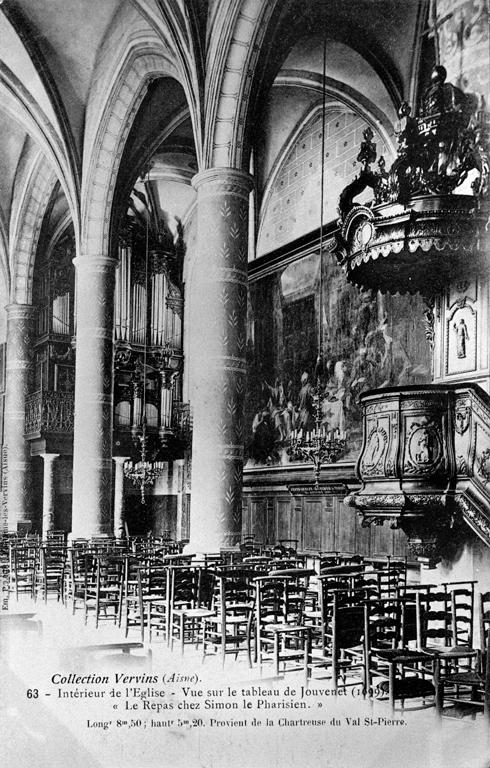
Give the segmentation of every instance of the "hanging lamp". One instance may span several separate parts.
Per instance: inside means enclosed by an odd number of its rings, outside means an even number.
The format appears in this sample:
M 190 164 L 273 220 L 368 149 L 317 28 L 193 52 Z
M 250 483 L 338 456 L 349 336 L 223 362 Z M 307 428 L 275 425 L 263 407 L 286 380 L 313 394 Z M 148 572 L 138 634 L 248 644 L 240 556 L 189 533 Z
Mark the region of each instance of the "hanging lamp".
M 140 423 L 134 439 L 139 445 L 140 456 L 136 462 L 131 459 L 124 462 L 123 469 L 125 476 L 140 489 L 141 503 L 145 504 L 145 491 L 152 486 L 163 471 L 164 463 L 148 460 L 148 442 L 146 408 L 147 374 L 148 365 L 147 361 L 148 345 L 148 321 L 145 313 L 142 381 L 142 407 L 140 413 Z M 146 219 L 145 244 L 145 291 L 146 301 L 148 300 L 149 290 L 149 214 Z M 149 183 L 150 164 L 148 159 L 147 168 L 147 180 Z
M 307 460 L 313 464 L 315 482 L 313 487 L 318 491 L 322 464 L 336 462 L 345 454 L 346 448 L 345 434 L 339 430 L 328 429 L 322 414 L 322 401 L 325 391 L 325 383 L 323 379 L 323 327 L 322 323 L 323 313 L 323 283 L 324 227 L 325 161 L 326 94 L 326 60 L 327 38 L 325 34 L 323 50 L 322 112 L 321 155 L 320 216 L 319 254 L 319 301 L 318 324 L 318 352 L 315 369 L 315 384 L 310 390 L 312 427 L 309 431 L 305 428 L 294 429 L 288 442 L 287 453 L 292 460 Z

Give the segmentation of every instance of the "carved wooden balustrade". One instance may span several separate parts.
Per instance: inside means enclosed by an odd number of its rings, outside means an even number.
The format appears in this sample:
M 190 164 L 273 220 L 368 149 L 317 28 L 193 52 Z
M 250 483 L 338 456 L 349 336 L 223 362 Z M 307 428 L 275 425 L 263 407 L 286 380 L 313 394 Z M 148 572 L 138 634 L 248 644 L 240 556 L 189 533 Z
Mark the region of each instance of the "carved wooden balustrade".
M 26 417 L 25 436 L 29 439 L 39 438 L 49 433 L 72 435 L 74 427 L 74 392 L 44 391 L 31 394 L 26 399 Z
M 476 384 L 459 385 L 433 385 L 369 391 L 362 395 L 364 440 L 357 468 L 362 485 L 361 489 L 347 497 L 347 503 L 355 507 L 363 516 L 365 525 L 387 523 L 406 531 L 413 554 L 436 562 L 441 546 L 462 518 L 490 546 L 490 397 Z

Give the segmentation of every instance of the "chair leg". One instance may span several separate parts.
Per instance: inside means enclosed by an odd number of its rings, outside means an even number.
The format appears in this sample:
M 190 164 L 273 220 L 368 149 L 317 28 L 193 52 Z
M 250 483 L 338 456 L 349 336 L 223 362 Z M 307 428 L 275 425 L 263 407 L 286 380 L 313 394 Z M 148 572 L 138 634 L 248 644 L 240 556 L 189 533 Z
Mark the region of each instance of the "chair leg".
M 147 614 L 147 619 L 148 629 L 149 641 L 151 644 L 152 638 L 152 634 L 151 613 L 151 602 L 148 603 Z
M 221 653 L 222 669 L 225 665 L 226 651 L 226 620 L 225 616 L 222 616 L 221 633 Z
M 395 708 L 395 664 L 391 663 L 389 666 L 389 700 L 391 711 L 394 712 Z
M 332 688 L 337 691 L 338 685 L 338 658 L 336 649 L 332 649 L 332 659 L 331 663 L 332 671 Z
M 250 614 L 247 620 L 245 640 L 246 640 L 246 646 L 248 662 L 249 668 L 252 668 L 252 643 L 253 627 L 252 614 Z
M 305 633 L 304 644 L 304 662 L 305 682 L 306 688 L 308 685 L 309 679 L 311 675 L 311 666 L 310 662 L 311 652 L 311 633 L 310 629 L 306 629 Z
M 436 657 L 434 668 L 433 683 L 435 691 L 435 700 L 436 712 L 439 717 L 442 717 L 444 694 L 444 687 L 440 680 L 440 660 Z

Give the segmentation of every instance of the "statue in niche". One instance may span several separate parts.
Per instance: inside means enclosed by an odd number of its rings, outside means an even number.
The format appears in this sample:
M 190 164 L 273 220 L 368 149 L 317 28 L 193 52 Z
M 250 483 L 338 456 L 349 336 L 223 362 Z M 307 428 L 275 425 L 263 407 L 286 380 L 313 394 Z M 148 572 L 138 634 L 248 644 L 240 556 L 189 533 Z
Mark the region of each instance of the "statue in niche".
M 467 343 L 469 340 L 469 335 L 467 326 L 464 318 L 461 318 L 459 323 L 453 323 L 453 330 L 456 336 L 456 350 L 457 356 L 460 360 L 466 358 L 467 352 Z

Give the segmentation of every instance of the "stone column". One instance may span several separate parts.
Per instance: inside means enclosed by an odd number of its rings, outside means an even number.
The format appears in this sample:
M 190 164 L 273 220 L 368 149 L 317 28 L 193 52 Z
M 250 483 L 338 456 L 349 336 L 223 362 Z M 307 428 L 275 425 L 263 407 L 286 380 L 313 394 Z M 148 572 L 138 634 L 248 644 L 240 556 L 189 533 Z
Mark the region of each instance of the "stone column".
M 221 546 L 232 546 L 240 540 L 241 526 L 245 375 L 249 195 L 253 179 L 248 173 L 226 168 L 215 168 L 200 173 L 192 179 L 197 192 L 197 249 L 188 300 L 192 312 L 190 332 L 190 391 L 193 416 L 192 483 L 190 526 L 190 549 L 197 552 L 216 551 Z
M 42 539 L 46 541 L 48 532 L 54 529 L 55 525 L 55 483 L 54 462 L 59 456 L 59 454 L 48 453 L 40 454 L 43 459 L 43 500 L 42 533 Z
M 8 523 L 9 529 L 16 530 L 19 523 L 29 525 L 31 520 L 30 455 L 29 446 L 25 439 L 25 400 L 28 393 L 33 361 L 32 343 L 34 323 L 34 309 L 31 305 L 17 304 L 10 304 L 6 307 L 7 318 L 6 387 L 4 429 L 3 481 L 7 485 L 3 497 L 7 507 Z
M 124 470 L 123 472 L 124 463 L 130 457 L 116 456 L 114 459 L 115 466 L 114 485 L 114 521 L 113 525 L 114 535 L 117 539 L 125 538 L 126 534 L 125 523 L 124 483 Z
M 72 532 L 73 537 L 85 537 L 111 533 L 112 480 L 113 376 L 113 322 L 114 288 L 116 260 L 105 256 L 80 256 L 74 259 L 77 278 L 77 310 L 75 399 Z

